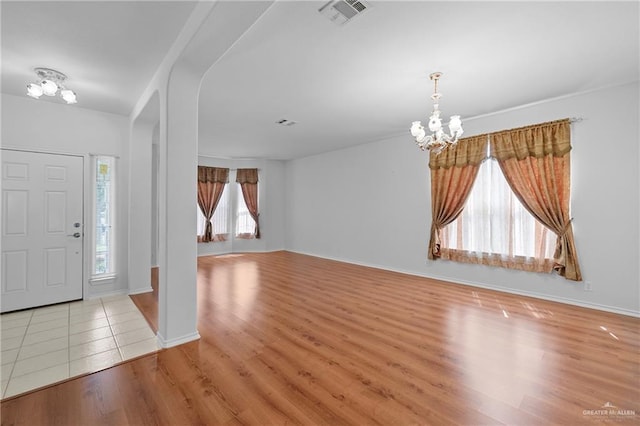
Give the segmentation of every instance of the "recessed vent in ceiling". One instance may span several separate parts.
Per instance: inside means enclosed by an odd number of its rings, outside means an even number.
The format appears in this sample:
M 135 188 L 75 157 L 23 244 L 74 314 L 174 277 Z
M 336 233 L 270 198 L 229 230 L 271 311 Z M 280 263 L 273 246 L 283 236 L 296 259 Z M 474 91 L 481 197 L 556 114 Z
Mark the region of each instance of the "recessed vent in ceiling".
M 280 119 L 282 120 L 278 120 L 276 123 L 283 126 L 292 126 L 298 123 L 295 121 L 290 120 L 286 119 Z
M 362 0 L 331 0 L 319 9 L 319 12 L 324 15 L 337 25 L 341 25 L 367 10 L 370 6 Z

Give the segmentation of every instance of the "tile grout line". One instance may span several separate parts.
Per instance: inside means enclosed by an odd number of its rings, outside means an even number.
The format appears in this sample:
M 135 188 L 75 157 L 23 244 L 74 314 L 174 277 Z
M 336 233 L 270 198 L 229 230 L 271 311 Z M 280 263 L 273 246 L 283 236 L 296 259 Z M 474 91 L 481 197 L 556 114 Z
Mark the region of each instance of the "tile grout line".
M 54 365 L 25 373 L 14 377 L 15 369 L 18 362 L 26 362 L 33 357 L 45 355 L 52 352 L 48 351 L 42 354 L 29 357 L 22 359 L 18 359 L 23 352 L 24 348 L 30 346 L 24 344 L 28 332 L 31 325 L 35 325 L 40 323 L 33 323 L 36 311 L 42 307 L 36 307 L 29 310 L 31 313 L 22 341 L 18 349 L 18 353 L 15 360 L 12 364 L 12 369 L 10 374 L 10 378 L 7 382 L 7 386 L 2 396 L 4 399 L 9 389 L 9 385 L 10 381 L 15 380 L 26 375 L 37 373 L 40 371 L 60 365 L 64 365 L 64 363 Z M 70 303 L 65 303 L 67 312 L 67 318 L 69 318 L 70 307 Z M 32 345 L 43 343 L 53 340 L 54 339 L 48 339 L 40 342 L 32 343 Z
M 107 319 L 107 321 L 109 325 L 109 329 L 111 333 L 111 335 L 116 345 L 116 349 L 117 349 L 120 356 L 120 362 L 124 361 L 124 357 L 121 350 L 120 346 L 113 330 L 110 318 L 105 307 L 105 315 Z M 101 297 L 101 302 L 103 302 L 102 298 Z M 104 307 L 104 302 L 103 304 L 103 309 Z
M 35 312 L 35 308 L 30 310 L 29 320 L 23 334 L 22 339 L 18 348 L 18 352 L 15 359 L 13 360 L 11 370 L 9 374 L 9 378 L 7 379 L 7 383 L 5 388 L 1 395 L 3 399 L 9 387 L 11 380 L 13 377 L 13 373 L 24 344 L 26 337 L 27 332 L 32 321 L 34 312 Z
M 102 350 L 98 352 L 93 352 L 80 357 L 74 360 L 71 359 L 70 348 L 71 350 L 72 345 L 71 345 L 69 341 L 69 378 L 77 377 L 71 374 L 71 367 L 70 365 L 72 361 L 78 361 L 87 358 L 109 351 L 109 349 Z M 98 298 L 99 303 L 95 304 L 100 306 L 104 315 L 104 317 L 107 321 L 107 327 L 109 328 L 110 336 L 115 342 L 115 338 L 113 333 L 106 309 L 103 298 Z M 82 346 L 103 339 L 101 338 L 97 339 L 93 339 L 72 346 Z M 83 331 L 88 332 L 95 329 L 93 328 L 91 329 Z M 69 339 L 70 341 L 71 335 L 70 330 Z M 84 333 L 83 332 L 75 333 L 76 334 Z M 92 368 L 91 372 L 95 372 Z
M 67 317 L 67 350 L 68 360 L 65 362 L 36 370 L 27 372 L 18 376 L 14 377 L 15 367 L 19 361 L 24 361 L 26 362 L 32 358 L 39 356 L 43 356 L 51 353 L 60 351 L 65 349 L 54 350 L 56 351 L 48 350 L 45 352 L 22 359 L 23 360 L 18 359 L 23 352 L 24 348 L 32 345 L 43 344 L 56 339 L 46 339 L 42 341 L 33 343 L 30 345 L 25 345 L 24 342 L 28 333 L 29 328 L 32 324 L 35 314 L 39 307 L 30 309 L 31 313 L 27 327 L 20 346 L 18 349 L 18 353 L 12 367 L 11 375 L 9 380 L 14 380 L 27 375 L 34 374 L 47 369 L 59 366 L 66 365 L 67 374 L 66 379 L 70 378 L 70 320 L 71 312 L 70 314 L 71 303 L 69 302 L 64 303 Z M 8 380 L 7 386 L 1 398 L 4 398 L 9 388 L 9 382 Z

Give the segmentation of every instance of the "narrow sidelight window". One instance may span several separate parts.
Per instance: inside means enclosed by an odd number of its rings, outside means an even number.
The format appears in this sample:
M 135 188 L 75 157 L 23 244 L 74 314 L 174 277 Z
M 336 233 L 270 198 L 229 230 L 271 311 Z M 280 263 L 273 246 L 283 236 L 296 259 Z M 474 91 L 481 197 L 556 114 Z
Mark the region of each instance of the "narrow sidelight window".
M 97 156 L 95 159 L 95 169 L 93 221 L 94 230 L 92 261 L 92 273 L 93 277 L 109 276 L 115 274 L 115 214 L 116 210 L 115 165 L 115 157 L 107 156 Z

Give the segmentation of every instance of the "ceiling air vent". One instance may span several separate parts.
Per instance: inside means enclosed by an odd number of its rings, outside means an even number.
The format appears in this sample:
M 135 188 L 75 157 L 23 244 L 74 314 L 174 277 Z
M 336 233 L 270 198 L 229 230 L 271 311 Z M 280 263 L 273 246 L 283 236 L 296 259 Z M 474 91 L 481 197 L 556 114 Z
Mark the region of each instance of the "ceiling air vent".
M 283 119 L 279 120 L 275 123 L 284 126 L 292 126 L 298 123 L 295 121 L 290 120 L 286 119 Z
M 329 18 L 333 22 L 338 25 L 341 25 L 347 22 L 370 7 L 367 3 L 359 0 L 331 0 L 319 9 L 319 12 Z

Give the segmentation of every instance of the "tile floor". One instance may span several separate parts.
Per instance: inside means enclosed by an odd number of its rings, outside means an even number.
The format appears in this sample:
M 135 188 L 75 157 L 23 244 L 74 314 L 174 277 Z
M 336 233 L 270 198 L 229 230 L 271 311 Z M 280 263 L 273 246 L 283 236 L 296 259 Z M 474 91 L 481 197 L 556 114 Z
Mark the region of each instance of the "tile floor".
M 125 360 L 159 350 L 155 334 L 135 305 L 128 296 L 114 296 L 104 298 L 56 305 L 0 315 L 1 333 L 0 337 L 1 385 L 1 397 L 5 398 L 73 377 L 102 370 Z

